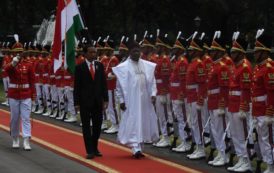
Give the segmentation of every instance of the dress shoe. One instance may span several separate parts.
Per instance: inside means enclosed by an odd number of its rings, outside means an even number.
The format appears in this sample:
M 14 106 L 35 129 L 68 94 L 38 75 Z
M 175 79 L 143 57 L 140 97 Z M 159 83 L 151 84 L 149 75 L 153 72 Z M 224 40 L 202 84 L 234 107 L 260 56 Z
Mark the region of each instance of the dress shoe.
M 133 157 L 136 159 L 137 159 L 141 158 L 146 156 L 140 151 L 137 151 L 134 155 L 133 153 Z
M 100 151 L 96 151 L 95 154 L 95 156 L 100 157 L 102 157 L 103 156 L 101 152 Z
M 86 155 L 86 159 L 93 159 L 95 156 L 95 154 L 91 153 L 93 154 L 88 154 Z

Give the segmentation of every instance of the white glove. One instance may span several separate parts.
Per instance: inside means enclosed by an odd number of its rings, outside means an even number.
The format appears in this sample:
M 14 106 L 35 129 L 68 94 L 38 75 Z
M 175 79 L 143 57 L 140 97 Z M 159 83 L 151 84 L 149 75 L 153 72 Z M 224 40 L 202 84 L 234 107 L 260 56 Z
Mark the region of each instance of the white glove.
M 248 115 L 247 112 L 241 111 L 240 110 L 239 114 L 240 119 L 243 119 L 241 120 L 246 119 L 247 115 Z
M 225 110 L 224 109 L 220 109 L 219 107 L 218 111 L 218 115 L 221 116 L 225 115 Z
M 202 105 L 201 107 L 198 103 L 196 106 L 196 109 L 199 111 L 201 111 L 202 107 Z
M 174 100 L 174 103 L 180 105 L 182 105 L 184 103 L 183 100 Z
M 158 96 L 159 98 L 160 103 L 162 104 L 166 104 L 167 102 L 167 100 L 166 96 Z
M 266 116 L 264 120 L 264 122 L 266 125 L 270 125 L 273 121 L 272 122 L 272 117 L 270 116 Z
M 20 57 L 19 56 L 15 56 L 12 60 L 11 64 L 12 64 L 13 67 L 15 67 L 18 63 L 20 59 Z
M 108 78 L 111 79 L 115 78 L 115 74 L 114 76 L 111 72 L 109 73 L 108 74 Z

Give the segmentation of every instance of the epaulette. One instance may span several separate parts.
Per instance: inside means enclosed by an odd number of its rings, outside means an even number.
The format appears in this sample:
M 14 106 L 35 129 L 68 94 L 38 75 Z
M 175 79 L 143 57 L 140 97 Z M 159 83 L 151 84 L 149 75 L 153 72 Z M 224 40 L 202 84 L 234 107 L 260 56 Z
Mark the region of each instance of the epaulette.
M 225 62 L 224 64 L 221 60 L 220 63 L 220 65 L 223 66 L 225 66 Z
M 243 67 L 245 68 L 249 66 L 245 63 L 247 62 L 243 62 Z
M 272 66 L 268 61 L 266 64 L 266 67 L 271 68 Z

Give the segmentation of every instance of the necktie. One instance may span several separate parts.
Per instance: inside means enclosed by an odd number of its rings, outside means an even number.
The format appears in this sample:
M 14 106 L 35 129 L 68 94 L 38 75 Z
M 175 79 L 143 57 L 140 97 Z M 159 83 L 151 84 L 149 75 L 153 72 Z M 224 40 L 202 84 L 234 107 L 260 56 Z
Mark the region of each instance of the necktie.
M 92 62 L 90 65 L 90 72 L 93 80 L 94 80 L 95 72 L 93 68 Z

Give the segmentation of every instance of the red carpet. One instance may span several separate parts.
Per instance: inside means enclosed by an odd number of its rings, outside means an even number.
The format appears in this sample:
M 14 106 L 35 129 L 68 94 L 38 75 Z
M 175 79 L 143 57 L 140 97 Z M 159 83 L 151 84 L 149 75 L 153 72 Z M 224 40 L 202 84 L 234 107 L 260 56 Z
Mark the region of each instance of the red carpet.
M 100 146 L 100 150 L 103 154 L 103 157 L 97 157 L 92 160 L 88 160 L 84 159 L 86 153 L 85 152 L 82 135 L 77 132 L 73 132 L 73 131 L 42 122 L 38 120 L 33 120 L 32 136 L 33 135 L 32 141 L 33 141 L 53 151 L 77 161 L 101 172 L 109 172 L 142 173 L 151 173 L 155 172 L 160 173 L 175 173 L 200 172 L 195 170 L 167 161 L 148 155 L 143 159 L 136 160 L 132 158 L 130 150 L 125 147 L 109 142 L 101 140 L 99 146 Z M 9 112 L 0 109 L 0 129 L 8 130 L 10 119 Z M 70 152 L 63 152 L 68 151 Z

